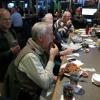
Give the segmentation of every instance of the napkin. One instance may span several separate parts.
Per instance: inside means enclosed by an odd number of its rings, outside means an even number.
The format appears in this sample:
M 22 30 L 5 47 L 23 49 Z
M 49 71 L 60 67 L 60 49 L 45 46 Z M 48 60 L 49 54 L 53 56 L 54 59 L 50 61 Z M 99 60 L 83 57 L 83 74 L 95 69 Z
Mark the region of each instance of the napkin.
M 84 64 L 84 63 L 79 60 L 76 60 L 71 62 L 75 64 L 78 66 L 80 66 Z
M 96 72 L 95 68 L 91 67 L 93 68 L 81 68 L 82 71 L 87 71 L 92 72 Z
M 74 56 L 79 57 L 80 56 L 79 53 L 73 53 L 69 55 L 66 56 L 72 56 L 70 57 Z

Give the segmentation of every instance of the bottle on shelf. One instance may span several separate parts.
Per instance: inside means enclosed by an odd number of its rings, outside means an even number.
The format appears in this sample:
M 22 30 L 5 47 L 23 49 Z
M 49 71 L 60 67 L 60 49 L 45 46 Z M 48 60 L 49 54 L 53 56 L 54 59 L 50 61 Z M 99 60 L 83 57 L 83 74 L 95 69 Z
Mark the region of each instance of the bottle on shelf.
M 91 36 L 96 36 L 96 24 L 94 24 L 91 32 Z

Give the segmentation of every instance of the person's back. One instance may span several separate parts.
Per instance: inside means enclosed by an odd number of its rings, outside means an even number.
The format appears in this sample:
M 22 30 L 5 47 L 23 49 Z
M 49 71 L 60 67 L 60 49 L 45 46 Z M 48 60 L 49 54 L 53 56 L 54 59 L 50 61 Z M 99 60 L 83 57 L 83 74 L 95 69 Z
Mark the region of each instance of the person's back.
M 20 13 L 16 12 L 14 13 L 13 13 L 11 17 L 12 17 L 13 26 L 16 27 L 22 27 L 23 25 L 22 17 L 21 17 Z
M 21 15 L 16 9 L 17 8 L 12 8 L 11 10 L 12 16 L 11 14 L 12 26 L 15 27 L 22 27 L 23 25 L 23 23 Z
M 24 44 L 24 36 L 23 38 L 24 34 L 23 22 L 21 14 L 19 13 L 15 7 L 13 8 L 11 8 L 11 14 L 12 28 L 15 30 L 17 38 L 21 47 L 22 48 Z

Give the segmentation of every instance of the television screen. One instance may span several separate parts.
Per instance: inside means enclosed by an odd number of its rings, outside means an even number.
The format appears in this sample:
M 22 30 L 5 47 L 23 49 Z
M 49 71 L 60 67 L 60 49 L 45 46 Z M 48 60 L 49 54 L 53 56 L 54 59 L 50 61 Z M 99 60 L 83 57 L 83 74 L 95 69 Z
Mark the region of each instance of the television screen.
M 82 15 L 94 15 L 94 13 L 98 10 L 95 8 L 82 8 Z
M 26 2 L 24 7 L 27 8 L 28 8 L 28 4 Z

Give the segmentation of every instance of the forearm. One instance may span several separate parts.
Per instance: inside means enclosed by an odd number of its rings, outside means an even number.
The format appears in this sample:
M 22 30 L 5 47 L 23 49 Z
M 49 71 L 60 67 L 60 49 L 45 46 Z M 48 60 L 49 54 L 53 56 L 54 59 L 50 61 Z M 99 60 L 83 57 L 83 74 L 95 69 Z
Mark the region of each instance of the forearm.
M 67 50 L 67 48 L 59 52 L 60 57 L 61 56 L 64 56 L 69 54 L 72 53 L 73 49 L 69 48 Z
M 30 53 L 31 54 L 26 55 L 22 61 L 20 63 L 18 69 L 23 72 L 26 73 L 27 76 L 42 88 L 44 89 L 48 89 L 53 81 L 53 71 L 54 63 L 52 61 L 48 61 L 47 65 L 46 66 L 46 67 L 43 66 L 38 58 L 34 55 Z

